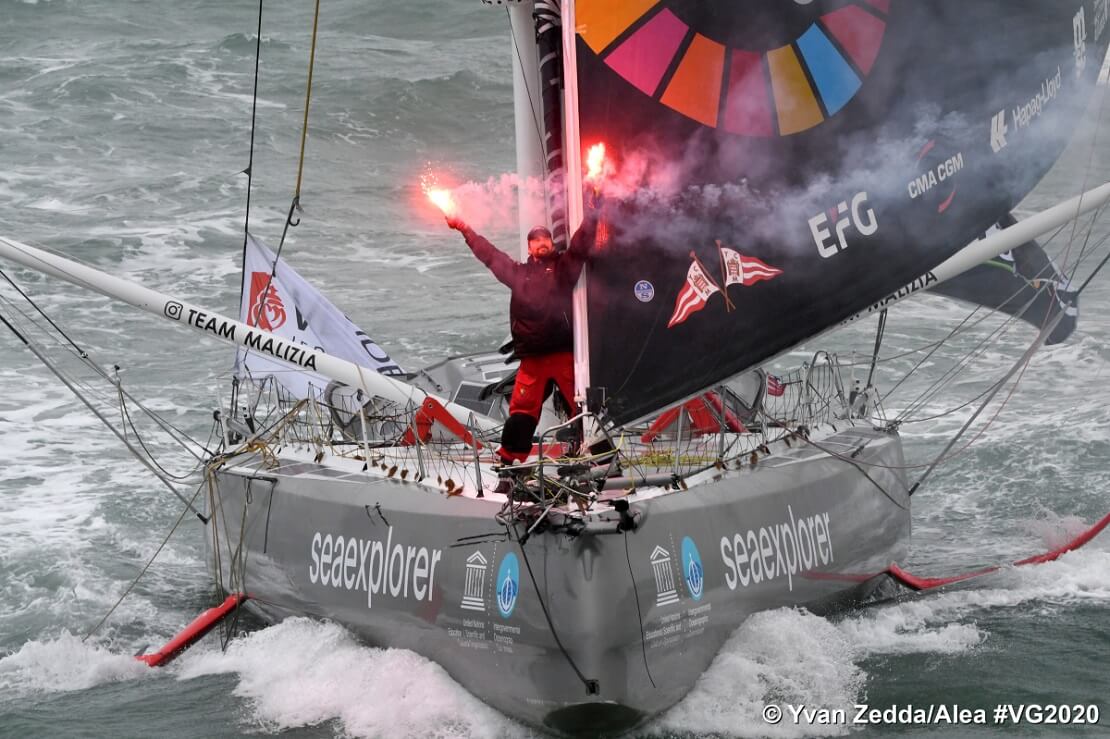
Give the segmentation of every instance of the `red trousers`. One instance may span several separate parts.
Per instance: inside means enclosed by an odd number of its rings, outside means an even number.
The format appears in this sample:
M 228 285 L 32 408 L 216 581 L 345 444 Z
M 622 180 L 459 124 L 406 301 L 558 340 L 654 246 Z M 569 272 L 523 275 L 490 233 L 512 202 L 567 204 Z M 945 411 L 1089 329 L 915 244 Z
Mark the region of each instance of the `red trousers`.
M 524 460 L 531 451 L 533 434 L 539 419 L 549 382 L 554 381 L 568 408 L 574 408 L 573 398 L 574 384 L 574 365 L 572 352 L 559 352 L 550 354 L 524 357 L 520 361 L 510 401 L 509 410 L 510 417 L 504 427 L 499 455 L 505 461 Z
M 545 397 L 545 392 L 549 381 L 554 381 L 566 402 L 568 408 L 573 408 L 574 376 L 573 352 L 560 352 L 551 354 L 524 357 L 520 361 L 510 402 L 509 411 L 510 415 L 521 413 L 529 415 L 538 420 Z

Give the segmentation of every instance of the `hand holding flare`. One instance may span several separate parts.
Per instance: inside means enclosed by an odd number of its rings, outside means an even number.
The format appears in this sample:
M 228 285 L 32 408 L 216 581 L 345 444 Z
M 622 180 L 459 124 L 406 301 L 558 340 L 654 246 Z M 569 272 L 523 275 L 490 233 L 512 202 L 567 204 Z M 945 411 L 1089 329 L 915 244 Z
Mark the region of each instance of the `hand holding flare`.
M 590 190 L 586 195 L 587 207 L 594 208 L 598 207 L 600 199 L 600 191 L 606 162 L 605 158 L 606 148 L 604 142 L 599 142 L 588 149 L 586 157 L 586 171 L 583 184 L 589 186 Z
M 444 214 L 447 225 L 456 230 L 462 230 L 466 228 L 466 223 L 458 216 L 458 208 L 450 190 L 436 186 L 434 178 L 425 176 L 422 180 L 422 188 L 430 201 Z
M 606 172 L 606 148 L 604 142 L 599 142 L 588 149 L 586 157 L 586 171 L 584 182 L 592 188 L 588 193 L 584 193 L 586 201 L 586 207 L 595 210 L 599 209 L 601 204 L 601 191 L 602 180 Z M 605 247 L 609 240 L 609 227 L 607 221 L 599 218 L 595 240 L 595 248 Z

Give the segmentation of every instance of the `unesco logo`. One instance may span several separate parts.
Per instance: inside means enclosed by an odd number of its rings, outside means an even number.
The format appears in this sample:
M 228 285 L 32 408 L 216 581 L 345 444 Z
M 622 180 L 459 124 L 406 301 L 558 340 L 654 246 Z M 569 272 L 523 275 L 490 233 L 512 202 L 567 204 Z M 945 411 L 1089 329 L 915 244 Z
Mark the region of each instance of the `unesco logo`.
M 518 560 L 514 553 L 510 553 L 503 559 L 498 571 L 497 580 L 497 604 L 501 616 L 507 618 L 512 614 L 518 597 L 520 576 Z
M 700 601 L 704 588 L 704 572 L 700 555 L 696 546 L 690 537 L 685 537 L 682 542 L 681 552 L 682 560 L 682 569 L 690 596 L 696 601 Z
M 650 302 L 653 298 L 655 293 L 654 288 L 651 282 L 644 280 L 639 280 L 634 287 L 634 293 L 638 300 L 642 302 Z

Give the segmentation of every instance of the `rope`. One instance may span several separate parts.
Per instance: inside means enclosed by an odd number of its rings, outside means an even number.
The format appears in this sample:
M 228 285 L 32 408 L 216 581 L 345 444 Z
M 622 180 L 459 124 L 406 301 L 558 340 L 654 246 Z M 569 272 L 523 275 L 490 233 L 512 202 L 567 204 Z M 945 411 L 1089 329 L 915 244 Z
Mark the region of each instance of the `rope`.
M 888 311 L 884 308 L 880 313 L 872 358 L 867 381 L 865 386 L 866 390 L 871 388 L 883 338 L 888 315 Z
M 646 638 L 644 630 L 637 585 L 631 562 L 628 541 L 628 531 L 622 531 L 622 537 L 624 540 L 624 546 L 626 554 L 626 560 L 634 593 L 634 597 L 637 608 L 637 612 L 641 636 L 641 650 L 646 673 L 653 688 L 658 688 L 651 673 L 646 650 Z
M 528 85 L 527 76 L 523 74 L 524 64 L 513 26 L 512 17 L 507 6 L 505 10 L 516 57 L 522 71 L 521 76 L 529 103 L 529 108 L 531 112 L 537 139 L 541 150 L 544 150 L 544 138 L 537 110 L 537 106 L 531 90 Z M 545 189 L 546 187 L 546 177 L 545 179 Z
M 294 194 L 294 202 L 299 202 L 301 190 L 308 126 L 309 114 L 317 40 L 320 0 L 316 0 L 315 6 L 306 92 L 300 149 L 299 163 Z
M 202 523 L 207 524 L 208 520 L 201 513 L 191 506 L 191 501 L 187 501 L 180 491 L 167 479 L 127 440 L 126 435 L 120 432 L 77 386 L 74 382 L 69 379 L 64 372 L 51 361 L 34 343 L 30 341 L 13 326 L 7 319 L 0 316 L 0 321 L 11 330 L 51 373 L 55 375 L 82 403 L 91 412 L 116 436 L 135 457 L 142 464 L 180 500 L 190 506 L 197 517 Z
M 203 445 L 189 434 L 166 420 L 159 414 L 149 408 L 123 388 L 117 376 L 112 376 L 82 348 L 72 340 L 58 324 L 16 283 L 0 269 L 0 274 L 19 294 L 49 325 L 64 341 L 57 344 L 63 349 L 70 350 L 79 361 L 100 377 L 114 385 L 133 404 L 165 431 L 176 442 L 197 459 L 202 459 L 188 446 L 187 442 L 208 451 L 207 447 L 211 440 L 211 433 L 208 441 Z M 43 337 L 56 341 L 49 331 L 31 316 L 4 296 L 0 296 L 0 300 L 10 307 L 28 323 L 42 332 Z M 96 395 L 107 402 L 107 396 L 102 390 L 74 377 L 69 377 L 73 383 L 80 386 L 90 395 Z M 25 344 L 30 344 L 30 340 L 17 333 Z
M 294 213 L 301 210 L 300 202 L 307 137 L 310 106 L 317 42 L 320 1 L 316 0 L 315 5 L 306 88 L 298 167 L 293 196 L 266 284 L 260 295 L 258 307 L 253 316 L 248 315 L 247 325 L 257 325 L 276 272 L 277 266 L 290 228 L 299 225 L 300 219 L 294 220 Z M 245 268 L 245 253 L 248 234 L 244 238 L 244 270 Z
M 244 238 L 242 252 L 242 264 L 246 265 L 246 252 L 249 235 L 249 223 L 253 177 L 253 160 L 255 148 L 258 93 L 259 83 L 263 9 L 263 0 L 259 0 L 257 28 L 256 48 L 253 83 L 250 137 L 248 164 L 244 171 L 248 178 L 244 219 Z M 240 299 L 240 316 L 242 312 L 244 295 L 241 290 Z
M 75 349 L 80 357 L 85 358 L 89 355 L 69 337 L 54 320 L 42 310 L 28 294 L 24 291 L 2 270 L 0 270 L 0 276 L 12 286 L 28 304 L 29 304 Z
M 1064 313 L 1057 313 L 1054 319 L 1048 320 L 1032 344 L 989 394 L 960 430 L 950 441 L 941 453 L 928 467 L 918 480 L 910 487 L 910 496 L 921 486 L 939 464 L 945 459 L 947 454 L 987 406 L 1004 384 L 1019 370 L 1023 373 L 1029 362 L 1062 318 Z M 997 417 L 1005 403 L 1003 403 L 990 420 L 962 450 L 966 449 L 980 437 Z M 1015 384 L 1007 397 L 1007 402 L 1016 389 L 1018 383 Z
M 599 682 L 595 679 L 586 678 L 562 643 L 556 631 L 545 601 L 532 570 L 526 549 L 520 541 L 519 537 L 514 537 L 519 547 L 543 613 L 554 640 L 568 664 L 586 689 L 588 695 L 595 695 L 599 693 Z M 513 537 L 516 533 L 514 528 L 507 526 L 508 533 Z
M 118 607 L 146 573 L 180 525 L 191 509 L 193 504 L 203 487 L 203 481 L 179 516 L 154 553 L 139 573 L 132 581 L 112 607 L 105 614 L 82 638 L 83 643 L 96 633 Z

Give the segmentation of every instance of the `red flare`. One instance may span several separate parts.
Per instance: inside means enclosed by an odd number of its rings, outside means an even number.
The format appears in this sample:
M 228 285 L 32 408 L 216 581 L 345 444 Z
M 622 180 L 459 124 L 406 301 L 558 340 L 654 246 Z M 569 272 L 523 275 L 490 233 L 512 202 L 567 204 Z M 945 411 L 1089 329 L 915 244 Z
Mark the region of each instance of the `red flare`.
M 447 216 L 451 216 L 456 213 L 457 207 L 450 191 L 439 188 L 430 188 L 425 191 L 430 201 L 435 205 Z
M 586 157 L 586 165 L 587 169 L 585 179 L 596 187 L 600 182 L 601 177 L 604 173 L 606 148 L 604 142 L 599 142 L 588 149 Z
M 449 217 L 456 215 L 458 208 L 454 200 L 451 190 L 440 186 L 437 175 L 429 173 L 421 176 L 421 188 L 430 201 L 445 215 Z

